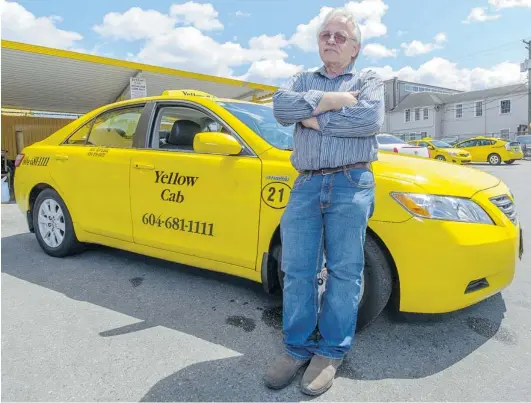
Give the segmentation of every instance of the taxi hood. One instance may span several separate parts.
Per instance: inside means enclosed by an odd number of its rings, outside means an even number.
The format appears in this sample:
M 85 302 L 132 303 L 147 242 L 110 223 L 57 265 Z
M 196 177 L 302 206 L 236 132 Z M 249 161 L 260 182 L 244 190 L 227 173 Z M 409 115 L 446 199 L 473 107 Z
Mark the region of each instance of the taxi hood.
M 428 193 L 452 196 L 471 197 L 479 191 L 497 186 L 501 180 L 479 169 L 431 159 L 406 156 L 394 153 L 393 154 L 380 152 L 378 158 L 380 159 L 373 164 L 373 169 L 376 177 L 385 177 L 413 183 L 419 186 Z

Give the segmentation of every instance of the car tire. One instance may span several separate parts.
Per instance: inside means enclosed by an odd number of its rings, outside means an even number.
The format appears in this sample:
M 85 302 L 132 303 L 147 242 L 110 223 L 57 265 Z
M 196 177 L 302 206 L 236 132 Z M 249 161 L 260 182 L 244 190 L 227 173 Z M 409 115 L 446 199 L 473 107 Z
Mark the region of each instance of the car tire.
M 505 164 L 510 164 L 514 163 L 515 160 L 507 160 L 509 161 L 504 161 Z
M 441 161 L 446 161 L 446 158 L 445 157 L 441 155 L 438 155 L 434 158 Z
M 42 249 L 49 255 L 55 257 L 64 257 L 78 253 L 83 250 L 83 244 L 79 242 L 75 234 L 70 214 L 63 200 L 55 190 L 48 188 L 39 193 L 34 203 L 32 212 L 33 224 L 37 240 Z
M 493 153 L 488 156 L 488 160 L 489 164 L 494 165 L 500 165 L 502 160 L 501 159 L 500 155 L 496 153 Z
M 386 256 L 386 253 L 371 234 L 367 233 L 365 245 L 365 267 L 363 271 L 363 275 L 362 294 L 359 302 L 356 326 L 356 333 L 364 329 L 377 319 L 386 306 L 390 298 L 393 286 L 392 271 L 390 264 Z M 279 284 L 282 291 L 284 286 L 284 274 L 281 269 L 282 249 L 281 245 L 277 244 L 272 248 L 272 254 L 278 263 L 277 266 L 277 272 Z

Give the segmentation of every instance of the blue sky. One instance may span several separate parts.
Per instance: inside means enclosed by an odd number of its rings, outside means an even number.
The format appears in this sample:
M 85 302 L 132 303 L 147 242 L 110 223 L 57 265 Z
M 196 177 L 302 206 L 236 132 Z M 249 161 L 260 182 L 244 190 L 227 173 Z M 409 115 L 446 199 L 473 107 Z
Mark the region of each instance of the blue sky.
M 519 65 L 528 54 L 521 39 L 531 39 L 531 0 L 373 0 L 345 1 L 331 0 L 325 3 L 314 0 L 254 0 L 170 1 L 122 0 L 81 2 L 60 0 L 30 0 L 2 1 L 2 38 L 160 65 L 265 83 L 279 84 L 297 71 L 319 67 L 320 61 L 315 48 L 315 28 L 328 7 L 348 6 L 359 14 L 364 35 L 361 55 L 358 60 L 358 68 L 373 68 L 385 78 L 396 76 L 409 80 L 461 89 L 476 89 L 524 81 L 527 77 L 519 72 Z

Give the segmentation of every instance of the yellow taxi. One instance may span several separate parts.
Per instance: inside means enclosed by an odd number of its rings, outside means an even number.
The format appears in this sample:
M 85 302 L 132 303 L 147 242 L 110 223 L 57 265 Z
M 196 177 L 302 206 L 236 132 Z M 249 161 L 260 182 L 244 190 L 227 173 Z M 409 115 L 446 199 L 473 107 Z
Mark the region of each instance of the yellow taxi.
M 443 141 L 427 137 L 420 140 L 411 140 L 407 142 L 410 144 L 420 146 L 427 147 L 429 152 L 429 157 L 437 160 L 460 164 L 465 164 L 471 162 L 470 152 L 458 149 Z
M 502 161 L 507 164 L 512 164 L 514 161 L 523 159 L 524 155 L 522 148 L 518 142 L 511 142 L 507 140 L 481 136 L 472 138 L 456 143 L 454 147 L 470 153 L 472 162 L 488 162 L 492 165 L 499 165 Z
M 104 106 L 84 115 L 42 141 L 25 148 L 16 161 L 15 192 L 17 203 L 42 249 L 51 256 L 62 257 L 82 251 L 85 244 L 99 244 L 201 268 L 228 273 L 261 283 L 266 293 L 278 293 L 282 288 L 280 221 L 297 174 L 291 164 L 292 128 L 277 124 L 271 106 L 219 98 L 195 91 L 165 91 L 162 95 L 125 101 Z M 512 282 L 516 263 L 522 252 L 521 230 L 511 190 L 499 179 L 481 171 L 455 165 L 440 169 L 440 163 L 429 159 L 417 159 L 393 153 L 382 153 L 373 166 L 376 182 L 376 208 L 369 225 L 366 246 L 366 259 L 357 330 L 363 328 L 376 318 L 388 303 L 402 312 L 437 313 L 453 311 L 476 303 L 502 290 Z M 433 250 L 445 251 L 433 260 Z

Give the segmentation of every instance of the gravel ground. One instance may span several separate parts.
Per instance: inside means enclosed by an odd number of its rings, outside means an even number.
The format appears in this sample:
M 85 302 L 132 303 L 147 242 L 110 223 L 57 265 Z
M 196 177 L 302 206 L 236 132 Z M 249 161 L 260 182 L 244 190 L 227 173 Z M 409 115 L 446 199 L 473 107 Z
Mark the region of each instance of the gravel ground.
M 270 359 L 281 350 L 279 299 L 265 296 L 260 287 L 247 281 L 97 246 L 79 256 L 56 260 L 42 253 L 33 235 L 29 234 L 22 214 L 12 205 L 2 205 L 2 401 L 298 401 L 311 399 L 299 392 L 297 380 L 285 390 L 273 392 L 262 386 L 262 375 Z M 524 261 L 519 263 L 515 281 L 505 292 L 468 309 L 447 315 L 397 322 L 385 313 L 357 337 L 354 348 L 340 371 L 333 388 L 313 401 L 395 401 L 399 400 L 462 401 L 524 401 L 531 395 L 531 232 L 526 238 Z M 531 229 L 531 209 L 523 207 L 531 198 L 531 162 L 525 161 L 509 166 L 476 166 L 504 179 L 515 194 L 524 228 Z

